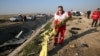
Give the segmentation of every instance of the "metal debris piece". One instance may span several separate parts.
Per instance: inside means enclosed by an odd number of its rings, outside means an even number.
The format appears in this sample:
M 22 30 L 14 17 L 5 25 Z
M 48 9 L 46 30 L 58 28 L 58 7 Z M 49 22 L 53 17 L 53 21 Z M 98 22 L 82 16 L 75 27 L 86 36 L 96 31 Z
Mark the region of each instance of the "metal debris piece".
M 83 47 L 89 47 L 88 44 L 84 44 L 84 43 L 79 46 Z

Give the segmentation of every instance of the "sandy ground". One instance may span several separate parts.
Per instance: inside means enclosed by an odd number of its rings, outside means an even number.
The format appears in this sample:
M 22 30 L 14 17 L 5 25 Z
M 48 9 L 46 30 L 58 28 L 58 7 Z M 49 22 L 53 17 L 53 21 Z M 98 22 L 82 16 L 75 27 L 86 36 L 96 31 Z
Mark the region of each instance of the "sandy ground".
M 53 41 L 50 41 L 50 44 L 48 46 L 48 56 L 100 56 L 100 26 L 96 27 L 98 28 L 91 27 L 91 24 L 92 20 L 90 19 L 85 18 L 87 17 L 82 17 L 82 18 L 80 21 L 79 19 L 67 22 L 67 30 L 65 36 L 66 36 L 64 42 L 62 46 L 60 45 L 55 46 L 53 45 Z M 76 27 L 81 29 L 82 30 L 77 30 L 78 34 L 73 36 L 72 35 L 69 31 L 72 27 Z

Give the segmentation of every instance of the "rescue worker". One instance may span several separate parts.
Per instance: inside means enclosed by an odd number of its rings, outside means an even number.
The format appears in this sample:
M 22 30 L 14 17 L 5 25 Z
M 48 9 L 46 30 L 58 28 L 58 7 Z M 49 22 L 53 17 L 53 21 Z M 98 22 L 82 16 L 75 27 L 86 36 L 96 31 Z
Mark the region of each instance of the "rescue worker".
M 91 26 L 94 27 L 96 27 L 99 19 L 100 19 L 100 10 L 99 12 L 100 9 L 98 8 L 92 12 L 90 17 L 93 19 L 92 24 Z M 94 26 L 94 24 L 95 24 L 95 25 Z
M 54 37 L 54 43 L 55 47 L 57 44 L 61 44 L 61 46 L 64 40 L 64 37 L 66 29 L 66 24 L 62 24 L 61 26 L 55 26 L 64 20 L 65 19 L 69 17 L 71 17 L 71 12 L 66 12 L 63 10 L 63 6 L 58 6 L 57 12 L 55 13 L 54 18 L 53 24 L 54 24 L 55 29 L 57 33 Z M 60 33 L 60 37 L 59 35 Z M 59 41 L 58 42 L 58 40 L 59 40 Z

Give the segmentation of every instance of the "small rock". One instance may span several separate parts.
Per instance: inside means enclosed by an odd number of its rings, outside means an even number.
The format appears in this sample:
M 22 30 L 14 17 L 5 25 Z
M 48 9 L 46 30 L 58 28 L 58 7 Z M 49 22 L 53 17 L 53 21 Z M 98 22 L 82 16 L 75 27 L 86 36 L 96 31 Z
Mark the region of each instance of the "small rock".
M 73 44 L 73 45 L 68 46 L 71 48 L 75 48 L 77 46 Z
M 76 53 L 75 52 L 75 56 L 78 56 L 80 54 Z
M 81 20 L 83 18 L 78 18 Z

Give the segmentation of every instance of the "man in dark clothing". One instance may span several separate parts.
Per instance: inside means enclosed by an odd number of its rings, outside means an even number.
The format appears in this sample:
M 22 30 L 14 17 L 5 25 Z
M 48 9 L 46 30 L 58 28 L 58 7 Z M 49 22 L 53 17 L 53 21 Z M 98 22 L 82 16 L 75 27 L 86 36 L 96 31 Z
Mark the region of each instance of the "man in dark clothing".
M 27 18 L 24 14 L 24 22 L 28 21 L 27 20 Z
M 19 15 L 20 21 L 24 22 L 24 18 L 23 15 Z
M 89 9 L 87 12 L 87 17 L 89 20 L 91 12 Z

